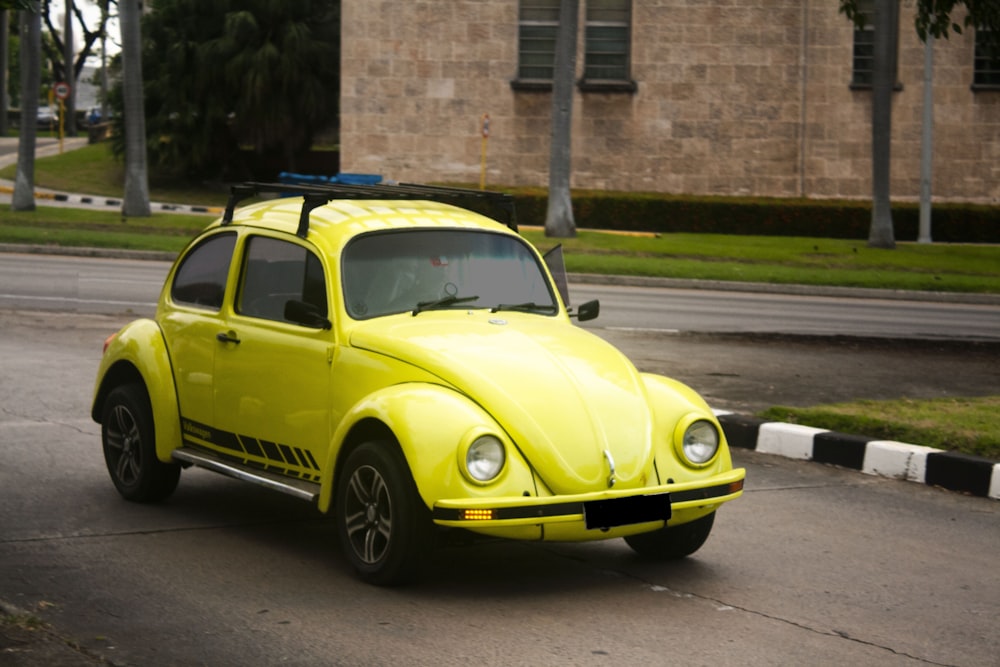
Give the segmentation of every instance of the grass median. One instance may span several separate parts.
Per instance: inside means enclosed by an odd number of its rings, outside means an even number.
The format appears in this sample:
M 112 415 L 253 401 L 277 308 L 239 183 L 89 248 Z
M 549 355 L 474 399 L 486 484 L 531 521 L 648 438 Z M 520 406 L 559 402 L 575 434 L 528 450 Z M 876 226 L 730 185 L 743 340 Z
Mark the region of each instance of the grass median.
M 689 234 L 636 235 L 580 230 L 575 238 L 556 240 L 545 237 L 543 231 L 526 227 L 522 234 L 543 251 L 561 242 L 570 272 L 704 280 L 813 285 L 965 293 L 1000 294 L 1000 247 L 987 245 L 902 243 L 894 250 L 869 249 L 864 241 L 820 238 Z M 1000 460 L 1000 397 L 935 401 L 868 401 L 808 408 L 775 407 L 760 416 L 874 437 L 912 442 Z M 7 207 L 0 208 L 0 242 L 85 247 L 103 247 L 178 252 L 213 216 L 158 213 L 148 218 L 123 218 L 117 211 L 46 207 L 41 200 L 36 211 L 14 213 Z M 110 157 L 106 144 L 97 144 L 36 161 L 36 185 L 64 192 L 121 197 L 122 167 Z M 226 204 L 225 188 L 153 183 L 150 193 L 153 201 L 221 207 Z M 0 178 L 14 179 L 14 166 L 0 171 Z

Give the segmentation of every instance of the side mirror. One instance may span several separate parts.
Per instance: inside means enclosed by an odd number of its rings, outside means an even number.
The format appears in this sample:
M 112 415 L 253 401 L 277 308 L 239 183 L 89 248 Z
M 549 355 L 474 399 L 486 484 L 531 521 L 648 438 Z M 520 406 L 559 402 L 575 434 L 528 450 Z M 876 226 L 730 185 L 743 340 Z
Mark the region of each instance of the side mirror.
M 578 307 L 577 311 L 574 315 L 580 322 L 595 319 L 599 316 L 600 308 L 599 300 L 593 300 L 582 304 Z
M 290 300 L 285 303 L 284 314 L 285 320 L 308 327 L 327 330 L 332 328 L 332 322 L 328 319 L 319 313 L 317 308 L 313 305 L 299 300 Z

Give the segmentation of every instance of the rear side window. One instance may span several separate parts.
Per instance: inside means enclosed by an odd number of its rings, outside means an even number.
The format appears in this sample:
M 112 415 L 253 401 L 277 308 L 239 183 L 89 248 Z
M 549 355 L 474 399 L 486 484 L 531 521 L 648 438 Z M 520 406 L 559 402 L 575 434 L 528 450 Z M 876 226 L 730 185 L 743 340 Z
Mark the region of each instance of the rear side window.
M 291 321 L 286 318 L 286 307 L 290 301 L 299 302 L 307 307 L 311 314 L 322 317 L 327 317 L 327 300 L 325 280 L 321 262 L 318 257 L 303 246 L 269 237 L 255 236 L 248 240 L 243 281 L 236 311 L 247 316 L 278 321 Z
M 236 239 L 235 232 L 215 235 L 203 241 L 186 254 L 176 272 L 171 290 L 171 298 L 176 302 L 217 310 L 221 308 L 225 292 L 228 274 Z

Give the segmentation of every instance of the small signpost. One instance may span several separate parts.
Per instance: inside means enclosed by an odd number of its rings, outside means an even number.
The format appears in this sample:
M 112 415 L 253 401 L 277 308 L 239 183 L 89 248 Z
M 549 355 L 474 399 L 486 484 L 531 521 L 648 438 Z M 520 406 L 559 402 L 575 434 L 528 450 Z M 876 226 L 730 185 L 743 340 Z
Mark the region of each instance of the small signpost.
M 481 163 L 480 186 L 481 191 L 485 189 L 486 163 L 487 147 L 490 130 L 490 119 L 488 113 L 484 113 L 481 118 L 481 132 L 482 136 L 481 151 Z

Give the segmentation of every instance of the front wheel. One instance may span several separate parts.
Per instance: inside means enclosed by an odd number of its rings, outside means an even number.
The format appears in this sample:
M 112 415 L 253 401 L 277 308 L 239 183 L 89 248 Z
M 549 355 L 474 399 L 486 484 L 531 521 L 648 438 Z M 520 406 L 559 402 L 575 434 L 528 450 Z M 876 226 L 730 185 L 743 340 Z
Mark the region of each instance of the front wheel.
M 140 383 L 122 385 L 112 390 L 105 401 L 102 419 L 102 433 L 103 449 L 107 468 L 114 484 L 121 495 L 128 500 L 139 502 L 153 502 L 165 499 L 173 493 L 179 481 L 180 465 L 160 462 L 156 456 L 155 440 L 152 413 L 147 392 Z
M 629 536 L 624 538 L 628 545 L 639 554 L 645 557 L 660 560 L 673 560 L 683 558 L 696 552 L 706 541 L 712 529 L 715 516 L 714 512 L 691 522 L 671 527 L 665 527 L 657 531 Z
M 378 585 L 398 585 L 411 580 L 417 573 L 430 547 L 431 524 L 429 514 L 418 493 L 405 460 L 394 443 L 382 441 L 362 444 L 347 457 L 336 489 L 335 518 L 338 535 L 343 551 L 360 577 L 366 582 Z

